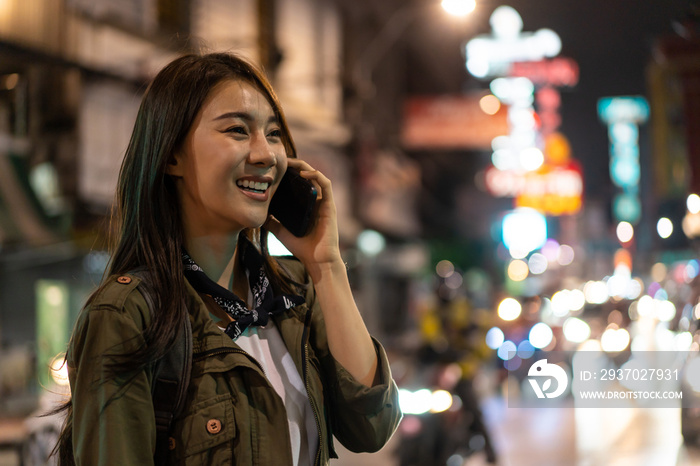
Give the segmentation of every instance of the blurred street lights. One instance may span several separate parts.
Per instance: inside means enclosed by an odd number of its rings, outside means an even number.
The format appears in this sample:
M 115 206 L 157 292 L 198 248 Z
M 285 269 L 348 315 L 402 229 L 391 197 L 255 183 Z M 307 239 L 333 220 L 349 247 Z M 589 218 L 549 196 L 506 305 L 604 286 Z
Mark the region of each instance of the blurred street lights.
M 473 12 L 476 7 L 476 0 L 443 0 L 441 5 L 445 11 L 454 16 L 460 17 L 465 16 Z

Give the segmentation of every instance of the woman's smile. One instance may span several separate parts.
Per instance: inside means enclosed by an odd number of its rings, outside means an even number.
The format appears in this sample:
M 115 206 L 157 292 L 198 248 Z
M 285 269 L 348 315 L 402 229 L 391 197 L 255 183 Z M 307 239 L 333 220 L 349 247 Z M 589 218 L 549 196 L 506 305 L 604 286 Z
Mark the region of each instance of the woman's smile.
M 239 178 L 235 183 L 244 194 L 252 199 L 262 201 L 267 201 L 269 197 L 269 188 L 273 181 L 273 178 L 269 177 L 251 177 Z

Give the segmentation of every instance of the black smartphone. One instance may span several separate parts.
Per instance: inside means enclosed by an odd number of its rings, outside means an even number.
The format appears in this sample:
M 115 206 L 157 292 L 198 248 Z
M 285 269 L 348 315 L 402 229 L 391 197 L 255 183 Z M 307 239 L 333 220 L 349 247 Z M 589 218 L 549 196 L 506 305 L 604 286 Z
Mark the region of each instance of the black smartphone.
M 296 169 L 288 168 L 271 200 L 269 211 L 279 222 L 293 234 L 298 237 L 304 236 L 312 225 L 317 196 L 317 190 L 310 181 L 302 177 Z

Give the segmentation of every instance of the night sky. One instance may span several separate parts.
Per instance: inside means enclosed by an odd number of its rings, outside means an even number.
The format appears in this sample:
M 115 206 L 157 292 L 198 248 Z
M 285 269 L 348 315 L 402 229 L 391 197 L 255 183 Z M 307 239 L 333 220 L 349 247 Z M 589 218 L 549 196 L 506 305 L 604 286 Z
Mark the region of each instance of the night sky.
M 573 58 L 580 66 L 579 83 L 574 89 L 562 91 L 562 131 L 570 141 L 576 158 L 583 164 L 587 197 L 607 196 L 612 188 L 609 180 L 607 128 L 597 119 L 596 104 L 600 97 L 623 95 L 647 95 L 645 70 L 651 59 L 653 43 L 660 37 L 674 34 L 672 22 L 690 13 L 692 1 L 686 0 L 590 0 L 579 2 L 555 0 L 513 0 L 508 3 L 522 15 L 525 32 L 547 27 L 556 31 L 562 40 L 562 56 Z M 648 124 L 640 130 L 640 140 L 648 138 Z M 641 147 L 643 162 L 650 147 Z

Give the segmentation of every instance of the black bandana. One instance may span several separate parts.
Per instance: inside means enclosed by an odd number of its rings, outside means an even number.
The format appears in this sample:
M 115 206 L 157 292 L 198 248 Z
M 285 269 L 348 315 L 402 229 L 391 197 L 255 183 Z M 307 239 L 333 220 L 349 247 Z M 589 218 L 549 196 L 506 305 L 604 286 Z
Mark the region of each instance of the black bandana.
M 263 258 L 256 248 L 242 234 L 239 238 L 239 245 L 242 249 L 242 262 L 248 275 L 249 283 L 253 296 L 253 309 L 248 309 L 244 301 L 230 291 L 211 280 L 185 251 L 182 256 L 185 277 L 197 292 L 210 295 L 219 306 L 234 319 L 225 329 L 225 333 L 234 340 L 239 337 L 250 325 L 265 326 L 268 322 L 270 315 L 276 315 L 305 302 L 304 297 L 292 295 L 283 295 L 275 297 L 263 267 Z

